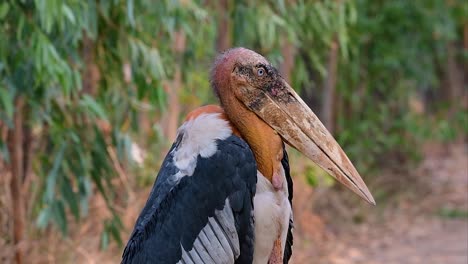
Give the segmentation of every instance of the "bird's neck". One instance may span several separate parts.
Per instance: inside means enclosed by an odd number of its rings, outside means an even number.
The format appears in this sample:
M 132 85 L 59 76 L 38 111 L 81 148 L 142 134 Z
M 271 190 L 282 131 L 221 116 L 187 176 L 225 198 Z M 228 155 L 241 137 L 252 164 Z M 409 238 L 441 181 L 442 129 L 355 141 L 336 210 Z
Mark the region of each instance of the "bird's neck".
M 230 122 L 235 126 L 243 138 L 249 145 L 253 153 L 257 163 L 258 170 L 271 182 L 273 181 L 273 176 L 280 168 L 283 155 L 283 145 L 281 137 L 267 124 L 254 113 L 248 109 L 247 109 L 245 105 L 233 97 L 231 97 L 220 101 Z

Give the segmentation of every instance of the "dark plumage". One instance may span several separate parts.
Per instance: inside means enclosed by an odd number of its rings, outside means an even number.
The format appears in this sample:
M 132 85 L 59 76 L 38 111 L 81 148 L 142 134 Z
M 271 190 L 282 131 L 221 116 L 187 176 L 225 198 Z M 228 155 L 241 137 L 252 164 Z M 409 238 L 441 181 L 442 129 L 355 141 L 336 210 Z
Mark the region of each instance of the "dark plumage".
M 255 194 L 256 178 L 257 173 L 255 161 L 248 145 L 241 139 L 236 136 L 231 136 L 227 139 L 217 142 L 218 150 L 212 157 L 204 159 L 199 156 L 197 162 L 197 166 L 193 175 L 184 177 L 178 183 L 171 181 L 171 177 L 175 175 L 178 171 L 173 162 L 173 153 L 176 151 L 181 138 L 176 141 L 163 163 L 148 200 L 138 219 L 133 232 L 124 251 L 122 263 L 176 263 L 182 258 L 181 244 L 186 251 L 190 251 L 200 231 L 208 223 L 208 217 L 213 217 L 216 209 L 220 210 L 224 207 L 226 198 L 230 200 L 241 247 L 241 253 L 236 263 L 251 263 L 253 254 L 253 229 L 252 212 L 253 208 L 252 199 Z
M 255 194 L 255 187 L 257 180 L 257 173 L 256 164 L 250 149 L 245 141 L 234 135 L 225 140 L 217 140 L 218 150 L 215 155 L 206 159 L 198 157 L 197 164 L 194 175 L 182 178 L 179 182 L 175 182 L 170 179 L 179 171 L 173 164 L 173 154 L 177 149 L 182 138 L 180 136 L 173 145 L 164 161 L 146 204 L 137 220 L 135 227 L 125 248 L 123 255 L 122 263 L 176 263 L 181 259 L 182 253 L 180 245 L 187 251 L 191 250 L 194 242 L 201 230 L 208 222 L 208 217 L 213 217 L 215 209 L 223 209 L 225 199 L 229 197 L 239 238 L 241 253 L 235 263 L 252 263 L 254 238 L 252 213 L 253 207 L 252 200 Z M 285 149 L 285 154 L 282 160 L 282 164 L 286 174 L 289 192 L 289 200 L 292 201 L 292 180 L 290 176 L 289 163 L 287 154 Z M 292 219 L 289 226 L 286 248 L 284 255 L 284 263 L 288 263 L 292 253 Z

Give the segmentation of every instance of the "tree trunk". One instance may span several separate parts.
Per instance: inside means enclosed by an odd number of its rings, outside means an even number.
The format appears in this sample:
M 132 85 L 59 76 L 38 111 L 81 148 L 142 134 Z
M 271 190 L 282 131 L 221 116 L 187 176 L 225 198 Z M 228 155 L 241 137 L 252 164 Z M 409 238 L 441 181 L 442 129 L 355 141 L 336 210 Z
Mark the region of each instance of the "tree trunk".
M 281 52 L 283 57 L 283 61 L 281 65 L 280 66 L 280 71 L 283 78 L 289 83 L 291 82 L 291 72 L 294 66 L 294 62 L 295 54 L 296 51 L 294 46 L 290 41 L 285 38 L 282 43 L 281 48 Z
M 468 108 L 468 95 L 467 91 L 465 87 L 468 82 L 468 62 L 465 58 L 465 60 L 462 59 L 461 63 L 462 73 L 462 81 L 464 85 L 463 84 L 462 90 L 463 100 L 462 104 L 465 109 Z M 468 54 L 468 20 L 465 20 L 465 22 L 463 28 L 463 52 L 464 54 Z
M 11 189 L 13 217 L 13 234 L 15 249 L 15 259 L 18 264 L 22 263 L 23 257 L 23 253 L 20 244 L 22 242 L 24 234 L 24 202 L 21 193 L 21 188 L 23 177 L 23 118 L 24 98 L 20 96 L 15 101 L 14 127 L 8 130 L 8 147 L 10 155 L 11 174 L 10 189 Z
M 23 152 L 23 166 L 21 186 L 21 196 L 25 198 L 23 203 L 25 216 L 28 217 L 29 215 L 32 203 L 30 198 L 34 198 L 33 197 L 30 192 L 31 185 L 34 180 L 31 173 L 32 167 L 32 162 L 34 155 L 33 149 L 34 147 L 34 136 L 31 127 L 23 123 L 23 132 L 22 130 L 23 138 L 22 150 Z M 23 113 L 23 120 L 28 120 L 27 116 L 30 112 L 28 108 L 24 106 Z
M 317 96 L 318 93 L 315 92 L 316 88 L 316 84 L 320 81 L 319 78 L 319 74 L 315 68 L 314 69 L 313 63 L 308 54 L 304 48 L 297 50 L 298 56 L 302 58 L 308 75 L 309 83 L 303 86 L 300 94 L 303 99 L 310 108 L 314 111 L 318 113 L 320 112 L 320 105 L 321 100 L 320 96 Z
M 456 43 L 449 43 L 447 46 L 447 67 L 446 71 L 448 80 L 449 87 L 447 99 L 449 100 L 450 104 L 449 116 L 453 115 L 459 108 L 462 104 L 463 96 L 463 78 L 462 73 L 460 69 L 456 60 Z
M 215 3 L 218 14 L 218 20 L 217 18 L 218 26 L 216 45 L 217 52 L 221 52 L 226 50 L 230 47 L 231 43 L 231 31 L 229 25 L 230 18 L 229 15 L 229 5 L 228 0 L 220 0 Z
M 335 102 L 334 102 L 336 86 L 338 61 L 338 45 L 336 35 L 332 41 L 330 47 L 328 58 L 327 72 L 327 76 L 324 83 L 323 89 L 322 112 L 321 110 L 322 117 L 322 121 L 328 130 L 333 134 L 334 130 L 334 118 Z
M 82 53 L 83 59 L 85 66 L 82 83 L 83 85 L 83 91 L 85 94 L 89 94 L 93 96 L 97 93 L 97 85 L 100 79 L 100 72 L 98 67 L 95 63 L 95 46 L 93 41 L 89 38 L 84 31 L 84 35 L 82 43 Z
M 466 22 L 464 23 L 463 32 L 463 41 L 464 51 L 467 52 L 468 50 L 468 22 Z
M 168 95 L 168 107 L 164 116 L 163 121 L 164 126 L 163 130 L 166 138 L 170 143 L 175 139 L 177 131 L 178 120 L 180 113 L 179 91 L 181 88 L 181 73 L 180 66 L 176 66 L 173 80 L 164 84 L 165 89 Z

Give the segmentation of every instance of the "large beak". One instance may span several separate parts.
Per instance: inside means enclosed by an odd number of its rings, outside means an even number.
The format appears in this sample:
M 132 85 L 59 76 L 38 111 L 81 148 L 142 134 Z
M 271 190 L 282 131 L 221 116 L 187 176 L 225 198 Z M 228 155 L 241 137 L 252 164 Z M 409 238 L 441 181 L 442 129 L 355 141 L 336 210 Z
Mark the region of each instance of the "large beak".
M 245 104 L 276 131 L 287 143 L 301 152 L 330 174 L 337 180 L 371 204 L 375 205 L 375 201 L 363 180 L 347 156 L 339 145 L 318 118 L 290 86 L 281 78 L 267 90 L 255 89 L 244 89 L 249 94 L 243 100 Z

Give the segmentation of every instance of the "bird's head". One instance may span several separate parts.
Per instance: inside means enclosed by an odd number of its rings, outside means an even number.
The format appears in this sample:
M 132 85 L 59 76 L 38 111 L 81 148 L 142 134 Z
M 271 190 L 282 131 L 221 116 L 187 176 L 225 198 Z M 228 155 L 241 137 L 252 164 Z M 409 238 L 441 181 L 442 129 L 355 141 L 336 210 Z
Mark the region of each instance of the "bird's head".
M 237 100 L 249 110 L 253 112 L 281 136 L 284 141 L 304 154 L 340 182 L 371 204 L 376 204 L 366 185 L 357 171 L 342 149 L 318 118 L 284 79 L 280 75 L 276 69 L 262 56 L 255 52 L 244 48 L 236 48 L 227 51 L 219 56 L 215 62 L 211 77 L 212 85 L 222 104 L 227 104 L 227 100 Z

